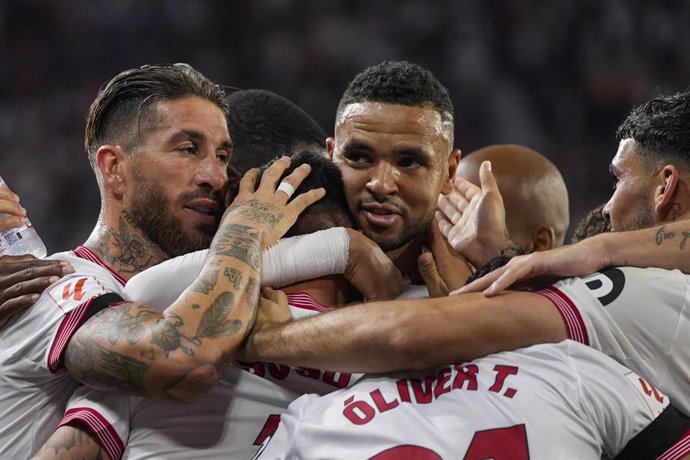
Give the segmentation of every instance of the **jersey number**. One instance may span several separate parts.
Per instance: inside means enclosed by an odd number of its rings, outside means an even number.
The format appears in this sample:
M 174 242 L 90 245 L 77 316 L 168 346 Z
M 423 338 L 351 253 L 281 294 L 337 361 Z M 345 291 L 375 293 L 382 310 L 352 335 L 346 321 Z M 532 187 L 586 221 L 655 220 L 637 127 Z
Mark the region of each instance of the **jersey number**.
M 524 423 L 510 427 L 476 431 L 464 456 L 464 460 L 481 460 L 485 459 L 504 460 L 529 460 L 529 453 L 525 427 Z M 440 460 L 441 456 L 427 448 L 411 445 L 401 445 L 384 450 L 368 460 Z M 280 419 L 280 415 L 270 415 L 263 427 L 259 435 L 254 442 L 254 445 L 261 445 L 271 438 L 277 429 Z M 254 458 L 258 458 L 263 449 L 259 450 Z
M 529 455 L 525 427 L 523 424 L 511 427 L 494 429 L 475 432 L 474 436 L 464 456 L 464 460 L 481 460 L 485 459 L 504 460 L 529 460 Z M 408 445 L 402 445 L 385 450 L 370 458 L 370 460 L 440 460 L 441 456 L 429 449 L 418 446 Z

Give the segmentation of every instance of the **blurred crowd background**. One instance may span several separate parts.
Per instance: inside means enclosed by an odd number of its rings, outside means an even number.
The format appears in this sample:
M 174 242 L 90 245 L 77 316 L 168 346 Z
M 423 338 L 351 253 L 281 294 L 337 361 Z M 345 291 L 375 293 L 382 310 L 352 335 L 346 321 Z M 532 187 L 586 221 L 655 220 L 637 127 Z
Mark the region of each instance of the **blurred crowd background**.
M 550 158 L 563 172 L 571 196 L 571 227 L 591 208 L 608 199 L 612 187 L 607 165 L 616 151 L 615 129 L 632 107 L 660 93 L 678 92 L 690 85 L 690 1 L 594 0 L 172 0 L 3 0 L 0 4 L 0 174 L 21 197 L 31 219 L 51 252 L 73 248 L 85 240 L 92 228 L 99 209 L 98 191 L 83 148 L 84 117 L 100 85 L 122 70 L 148 63 L 188 62 L 218 83 L 233 87 L 270 89 L 296 102 L 332 133 L 336 103 L 350 79 L 365 67 L 387 59 L 414 61 L 430 69 L 448 87 L 456 109 L 456 144 L 466 153 L 492 143 L 517 143 L 532 147 Z

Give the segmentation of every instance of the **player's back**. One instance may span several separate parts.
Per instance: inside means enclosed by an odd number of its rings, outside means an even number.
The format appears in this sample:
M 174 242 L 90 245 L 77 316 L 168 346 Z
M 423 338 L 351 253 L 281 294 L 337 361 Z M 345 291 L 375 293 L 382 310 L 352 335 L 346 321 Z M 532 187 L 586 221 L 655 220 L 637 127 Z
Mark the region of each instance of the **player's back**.
M 633 373 L 596 351 L 571 341 L 565 341 L 558 344 L 540 345 L 512 352 L 499 353 L 461 365 L 451 365 L 428 371 L 381 376 L 367 376 L 352 387 L 321 397 L 309 395 L 296 400 L 282 419 L 279 430 L 260 456 L 261 460 L 279 458 L 339 459 L 474 458 L 548 459 L 569 458 L 599 459 L 604 454 L 615 454 L 636 434 L 651 422 L 668 404 L 667 398 L 654 390 Z

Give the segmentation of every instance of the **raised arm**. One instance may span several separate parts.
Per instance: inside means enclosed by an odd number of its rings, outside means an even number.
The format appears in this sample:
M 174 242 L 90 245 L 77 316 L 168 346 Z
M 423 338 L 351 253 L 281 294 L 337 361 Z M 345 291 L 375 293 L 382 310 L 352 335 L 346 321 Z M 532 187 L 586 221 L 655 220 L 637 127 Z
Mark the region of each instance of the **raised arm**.
M 413 300 L 373 302 L 339 309 L 309 318 L 288 323 L 264 327 L 252 334 L 247 342 L 243 358 L 252 361 L 265 361 L 346 372 L 388 372 L 407 369 L 422 369 L 438 365 L 468 360 L 494 352 L 514 349 L 538 343 L 559 341 L 567 338 L 566 328 L 557 310 L 549 300 L 539 294 L 512 292 L 491 298 L 476 294 Z
M 294 222 L 300 212 L 324 195 L 323 189 L 313 190 L 293 198 L 289 203 L 287 193 L 275 189 L 280 175 L 289 164 L 289 159 L 285 158 L 274 163 L 264 174 L 258 189 L 254 190 L 258 172 L 253 170 L 242 179 L 238 197 L 225 214 L 200 274 L 192 285 L 165 311 L 132 302 L 125 302 L 101 311 L 79 328 L 68 344 L 65 355 L 65 366 L 72 375 L 82 382 L 94 388 L 109 391 L 115 390 L 165 400 L 194 401 L 216 384 L 223 366 L 233 359 L 235 351 L 251 328 L 255 317 L 260 284 L 261 250 L 275 242 Z M 296 187 L 310 171 L 308 166 L 298 168 L 284 180 Z
M 460 293 L 483 291 L 487 296 L 495 295 L 508 288 L 535 283 L 542 283 L 557 278 L 587 275 L 608 266 L 627 265 L 641 267 L 656 267 L 668 269 L 678 269 L 685 273 L 690 273 L 690 220 L 681 220 L 658 227 L 626 232 L 616 232 L 600 234 L 571 245 L 551 250 L 514 258 L 507 265 L 460 289 Z

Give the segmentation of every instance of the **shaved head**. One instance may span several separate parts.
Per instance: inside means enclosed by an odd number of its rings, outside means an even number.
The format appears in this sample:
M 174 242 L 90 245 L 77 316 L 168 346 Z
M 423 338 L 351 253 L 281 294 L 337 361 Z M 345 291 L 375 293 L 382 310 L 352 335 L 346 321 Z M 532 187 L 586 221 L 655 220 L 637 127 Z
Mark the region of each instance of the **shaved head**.
M 479 185 L 479 167 L 483 161 L 491 161 L 492 170 L 503 198 L 506 211 L 506 223 L 511 239 L 530 252 L 534 250 L 549 249 L 545 232 L 552 228 L 552 247 L 562 246 L 569 223 L 569 209 L 567 188 L 562 176 L 554 164 L 538 152 L 523 146 L 508 144 L 499 144 L 482 148 L 462 157 L 457 169 L 456 175 Z

